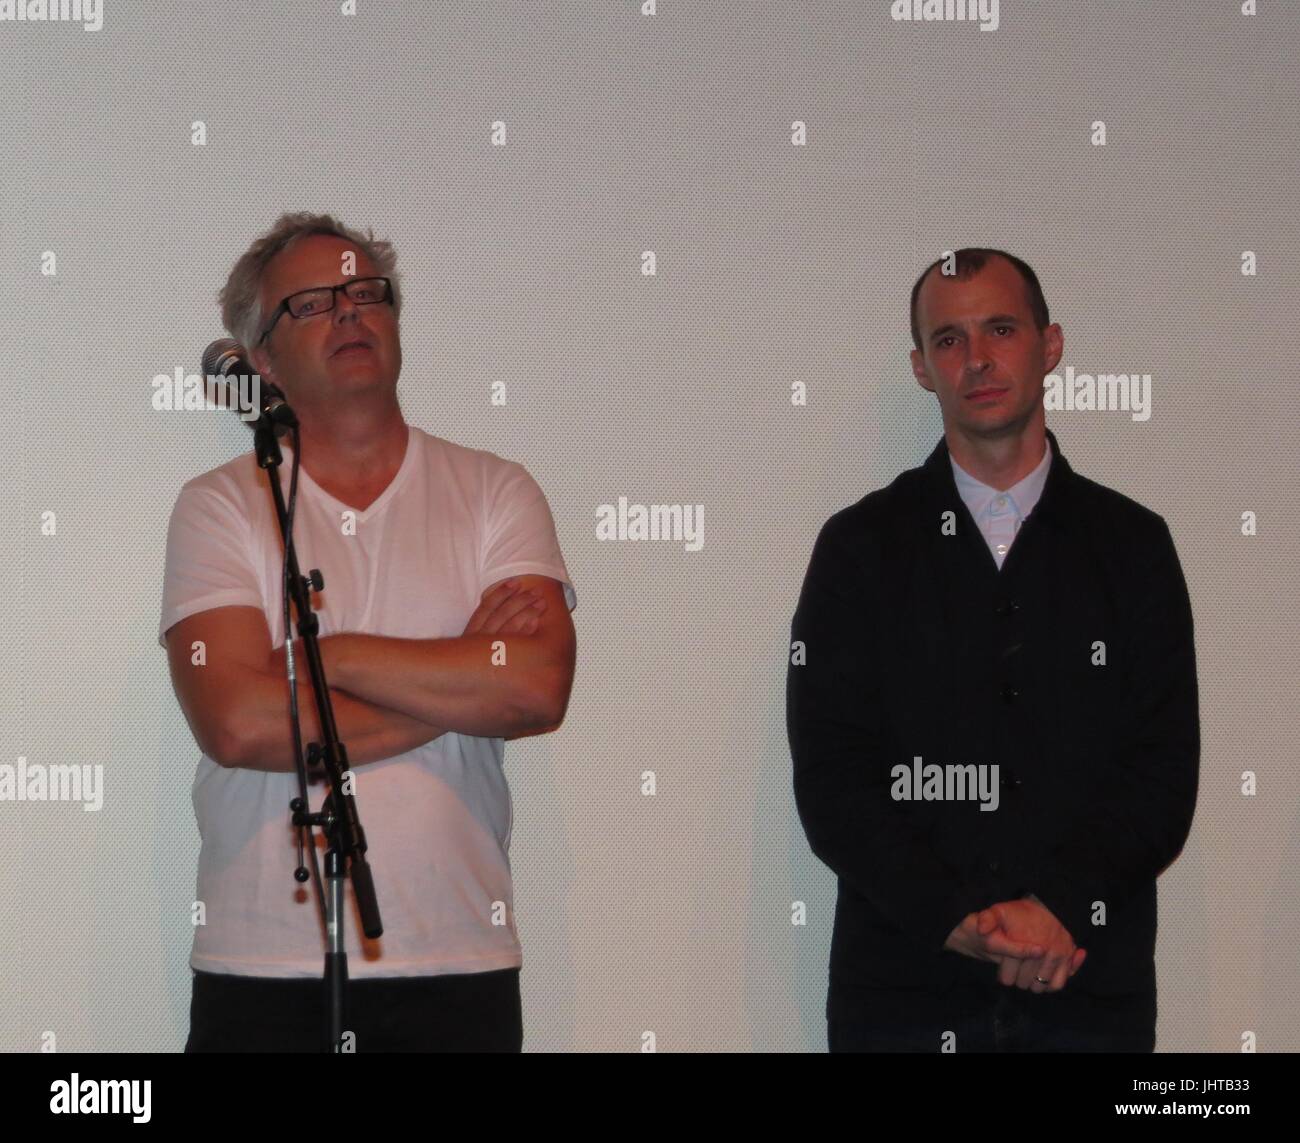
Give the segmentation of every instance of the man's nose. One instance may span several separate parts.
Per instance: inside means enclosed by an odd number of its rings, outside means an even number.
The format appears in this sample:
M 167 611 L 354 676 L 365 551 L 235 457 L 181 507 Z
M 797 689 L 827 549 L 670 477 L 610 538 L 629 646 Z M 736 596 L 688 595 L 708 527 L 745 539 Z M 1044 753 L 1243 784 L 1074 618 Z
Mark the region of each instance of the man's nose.
M 990 359 L 984 338 L 979 335 L 973 335 L 968 342 L 968 351 L 966 363 L 967 370 L 972 373 L 980 373 L 986 370 L 990 363 Z
M 346 321 L 352 321 L 357 319 L 359 308 L 345 292 L 341 290 L 336 294 L 335 303 L 335 324 L 340 324 Z

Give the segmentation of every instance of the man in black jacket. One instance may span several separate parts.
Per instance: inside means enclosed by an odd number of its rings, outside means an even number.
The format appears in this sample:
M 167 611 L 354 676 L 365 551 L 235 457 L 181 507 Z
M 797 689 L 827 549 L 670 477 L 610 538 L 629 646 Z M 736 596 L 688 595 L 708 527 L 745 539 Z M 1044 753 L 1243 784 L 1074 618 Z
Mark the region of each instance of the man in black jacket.
M 830 1050 L 995 1051 L 1152 1051 L 1155 1025 L 1156 876 L 1179 854 L 1190 827 L 1198 784 L 1199 722 L 1191 606 L 1175 547 L 1164 519 L 1134 501 L 1073 472 L 1044 421 L 1043 379 L 1060 361 L 1063 343 L 1032 268 L 1000 250 L 964 250 L 928 268 L 912 290 L 913 374 L 940 402 L 945 435 L 926 462 L 830 518 L 819 533 L 793 623 L 786 708 L 797 806 L 812 849 L 839 877 L 827 1009 Z

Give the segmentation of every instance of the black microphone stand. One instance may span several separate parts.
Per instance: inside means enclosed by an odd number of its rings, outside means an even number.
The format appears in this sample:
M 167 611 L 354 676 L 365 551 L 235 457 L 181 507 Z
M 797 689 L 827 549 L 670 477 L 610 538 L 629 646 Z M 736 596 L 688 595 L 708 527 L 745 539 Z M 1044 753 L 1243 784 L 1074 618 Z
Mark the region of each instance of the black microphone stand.
M 348 768 L 345 745 L 339 740 L 317 638 L 319 624 L 311 606 L 308 588 L 321 591 L 325 584 L 318 568 L 305 578 L 300 574 L 279 477 L 279 468 L 283 459 L 276 433 L 283 426 L 298 427 L 293 411 L 281 401 L 273 408 L 265 401 L 254 431 L 258 465 L 268 473 L 286 555 L 286 583 L 295 604 L 324 743 L 309 743 L 306 762 L 323 767 L 330 789 L 319 813 L 309 813 L 307 780 L 297 716 L 296 689 L 291 639 L 285 631 L 299 796 L 290 801 L 291 821 L 298 831 L 299 864 L 293 876 L 301 884 L 310 877 L 303 858 L 304 830 L 315 862 L 314 826 L 321 829 L 328 842 L 323 910 L 327 944 L 323 977 L 328 994 L 326 1051 L 342 1052 L 346 1018 L 348 973 L 344 933 L 343 882 L 349 872 L 365 935 L 374 940 L 383 932 L 371 871 L 364 855 L 367 847 L 353 795 L 345 781 Z

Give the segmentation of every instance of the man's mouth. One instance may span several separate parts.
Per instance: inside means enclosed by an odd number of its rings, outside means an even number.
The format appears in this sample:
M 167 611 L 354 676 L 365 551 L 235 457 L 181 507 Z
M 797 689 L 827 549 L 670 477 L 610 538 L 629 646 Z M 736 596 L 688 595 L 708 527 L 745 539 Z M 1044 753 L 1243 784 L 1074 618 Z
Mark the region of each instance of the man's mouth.
M 371 348 L 368 343 L 361 341 L 354 341 L 346 343 L 335 351 L 331 356 L 336 356 L 351 352 L 364 351 L 368 352 Z
M 966 399 L 971 400 L 977 400 L 993 398 L 1005 393 L 1007 389 L 991 388 L 982 388 L 966 394 Z

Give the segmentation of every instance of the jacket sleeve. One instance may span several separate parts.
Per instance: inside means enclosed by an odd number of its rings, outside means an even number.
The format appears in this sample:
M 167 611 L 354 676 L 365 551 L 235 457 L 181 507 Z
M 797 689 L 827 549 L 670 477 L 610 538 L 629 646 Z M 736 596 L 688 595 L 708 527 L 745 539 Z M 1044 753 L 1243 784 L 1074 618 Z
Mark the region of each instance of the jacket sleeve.
M 796 806 L 813 853 L 902 932 L 923 948 L 939 953 L 952 929 L 968 914 L 1003 899 L 986 885 L 970 881 L 938 856 L 915 825 L 910 804 L 891 798 L 892 767 L 906 760 L 886 756 L 882 742 L 883 707 L 880 674 L 889 651 L 881 642 L 872 614 L 889 605 L 879 574 L 872 575 L 866 553 L 856 559 L 844 536 L 843 514 L 829 519 L 817 539 L 792 625 L 792 650 L 787 679 L 787 727 L 792 757 Z M 797 643 L 801 643 L 806 661 L 799 664 Z
M 1151 561 L 1137 580 L 1131 643 L 1133 659 L 1127 681 L 1133 698 L 1126 717 L 1120 718 L 1119 778 L 1105 803 L 1094 805 L 1089 815 L 1073 823 L 1042 869 L 1028 871 L 1028 886 L 1069 931 L 1076 943 L 1088 948 L 1090 937 L 1105 932 L 1092 927 L 1093 902 L 1103 902 L 1110 914 L 1138 889 L 1151 881 L 1179 855 L 1190 829 L 1198 788 L 1200 744 L 1199 713 L 1192 612 L 1186 584 L 1167 524 L 1161 519 Z

